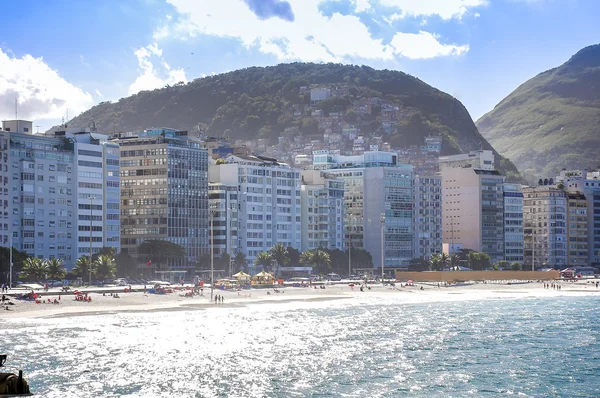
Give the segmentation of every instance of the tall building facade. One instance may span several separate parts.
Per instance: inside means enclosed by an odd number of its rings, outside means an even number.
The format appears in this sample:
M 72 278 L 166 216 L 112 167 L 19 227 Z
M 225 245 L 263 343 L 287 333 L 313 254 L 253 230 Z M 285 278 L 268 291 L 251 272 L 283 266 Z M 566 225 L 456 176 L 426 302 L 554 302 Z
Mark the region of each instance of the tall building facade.
M 325 172 L 318 170 L 303 170 L 301 174 L 302 179 L 301 194 L 302 251 L 320 248 L 345 250 L 344 231 L 344 180 L 334 178 Z
M 187 253 L 183 259 L 172 259 L 168 267 L 173 268 L 193 268 L 203 254 L 208 254 L 208 154 L 199 139 L 189 136 L 187 132 L 164 128 L 157 128 L 136 133 L 126 133 L 115 135 L 114 142 L 120 144 L 121 156 L 121 248 L 145 264 L 148 259 L 138 256 L 138 246 L 147 240 L 165 240 L 183 247 Z M 157 265 L 153 262 L 150 269 L 155 269 Z
M 414 253 L 413 257 L 429 260 L 432 255 L 442 253 L 443 240 L 442 235 L 442 177 L 438 174 L 428 173 L 430 174 L 415 175 L 414 180 L 414 226 L 415 232 Z
M 300 170 L 291 167 L 274 159 L 260 156 L 230 155 L 225 158 L 224 163 L 217 162 L 210 167 L 210 183 L 233 186 L 237 185 L 238 217 L 238 249 L 245 254 L 247 259 L 251 264 L 260 252 L 267 251 L 277 243 L 300 250 L 301 246 L 301 197 Z
M 2 155 L 1 178 L 4 186 L 0 192 L 3 219 L 0 238 L 2 245 L 7 246 L 11 244 L 16 248 L 38 258 L 55 258 L 63 260 L 67 269 L 71 269 L 78 257 L 98 252 L 102 247 L 114 247 L 118 252 L 120 244 L 120 228 L 119 205 L 120 190 L 119 175 L 119 149 L 117 145 L 108 141 L 107 136 L 79 129 L 66 128 L 57 130 L 48 135 L 32 134 L 31 121 L 3 121 L 3 128 L 0 132 L 0 148 Z
M 504 259 L 504 210 L 503 191 L 504 177 L 494 170 L 493 155 L 490 151 L 478 151 L 469 154 L 441 157 L 440 162 L 442 181 L 442 200 L 443 234 L 444 243 L 448 244 L 453 252 L 456 247 L 487 253 L 493 263 Z
M 579 170 L 571 171 L 563 170 L 556 179 L 557 183 L 562 185 L 565 190 L 571 193 L 579 193 L 585 195 L 587 206 L 587 249 L 588 265 L 596 267 L 600 267 L 600 171 L 596 170 L 592 171 L 584 170 Z
M 587 213 L 587 201 L 585 195 L 578 193 L 573 193 L 567 192 L 567 230 L 568 260 L 567 262 L 569 266 L 588 266 L 588 249 L 587 242 L 588 236 Z
M 211 212 L 212 221 L 213 225 L 211 230 L 215 256 L 221 256 L 227 253 L 232 259 L 238 251 L 239 245 L 238 225 L 239 221 L 238 213 L 239 211 L 239 203 L 238 199 L 239 195 L 238 184 L 209 183 L 209 209 Z
M 520 184 L 510 183 L 504 183 L 503 195 L 504 197 L 504 260 L 512 263 L 517 262 L 523 264 L 524 257 L 523 256 L 524 241 L 523 226 L 523 195 Z
M 380 269 L 383 260 L 385 267 L 407 267 L 414 254 L 413 195 L 413 166 L 398 163 L 397 153 L 375 151 L 353 156 L 341 156 L 338 151 L 313 151 L 313 169 L 318 170 L 325 170 L 332 176 L 344 181 L 345 220 L 346 232 L 345 236 L 347 248 L 363 248 L 371 254 L 374 268 Z
M 552 185 L 528 187 L 522 187 L 523 198 L 524 246 L 524 259 L 523 268 L 528 270 L 533 268 L 564 268 L 567 263 L 567 197 L 565 191 Z

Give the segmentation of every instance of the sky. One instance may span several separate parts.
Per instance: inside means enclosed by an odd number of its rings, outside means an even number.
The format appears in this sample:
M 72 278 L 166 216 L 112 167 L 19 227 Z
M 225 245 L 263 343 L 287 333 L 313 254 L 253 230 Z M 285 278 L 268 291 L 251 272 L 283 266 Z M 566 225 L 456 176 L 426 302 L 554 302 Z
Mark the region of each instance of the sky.
M 265 66 L 298 61 L 355 64 L 406 72 L 458 98 L 476 121 L 521 84 L 539 73 L 562 64 L 581 48 L 600 42 L 600 1 L 596 0 L 114 0 L 92 1 L 70 0 L 0 0 L 0 119 L 15 119 L 15 99 L 19 119 L 33 120 L 40 132 L 69 119 L 103 101 L 114 101 L 139 92 L 251 66 Z

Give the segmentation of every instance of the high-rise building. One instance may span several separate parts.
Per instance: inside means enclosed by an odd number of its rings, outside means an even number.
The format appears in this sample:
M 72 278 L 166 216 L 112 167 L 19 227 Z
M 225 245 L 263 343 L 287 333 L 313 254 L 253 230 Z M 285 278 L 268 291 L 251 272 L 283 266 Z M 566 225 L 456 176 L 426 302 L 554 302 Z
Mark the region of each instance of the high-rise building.
M 251 264 L 260 252 L 267 251 L 277 243 L 300 250 L 301 246 L 301 216 L 300 171 L 280 162 L 275 159 L 261 156 L 230 155 L 226 157 L 224 161 L 211 164 L 209 174 L 211 183 L 238 187 L 237 197 L 238 207 L 238 238 L 237 247 L 246 257 Z
M 523 226 L 523 195 L 520 184 L 512 183 L 504 183 L 504 260 L 512 263 L 517 262 L 523 264 L 523 247 L 524 243 Z
M 213 236 L 214 255 L 219 257 L 228 254 L 232 260 L 238 251 L 239 243 L 238 227 L 239 195 L 238 184 L 209 183 L 209 208 L 212 213 L 212 220 L 213 224 L 211 232 Z
M 393 268 L 406 267 L 414 255 L 413 194 L 413 173 L 412 166 L 398 163 L 397 153 L 385 152 L 365 152 L 361 155 L 343 156 L 337 151 L 313 151 L 313 169 L 326 171 L 330 175 L 345 182 L 344 188 L 346 239 L 346 247 L 363 248 L 371 254 L 374 266 L 378 271 L 382 264 L 382 248 L 384 252 L 383 258 L 385 267 Z
M 302 251 L 320 248 L 345 250 L 344 237 L 344 181 L 333 177 L 323 171 L 317 170 L 302 170 L 301 197 Z
M 587 242 L 588 238 L 587 211 L 587 201 L 585 195 L 577 192 L 573 193 L 567 192 L 567 227 L 568 261 L 569 266 L 588 266 L 588 247 Z
M 442 253 L 443 240 L 442 237 L 442 179 L 438 172 L 421 175 L 415 175 L 414 180 L 414 221 L 415 237 L 414 248 L 415 252 L 413 257 L 429 260 L 432 255 Z
M 523 187 L 523 211 L 524 233 L 524 256 L 523 269 L 565 267 L 567 263 L 567 197 L 565 191 L 552 185 L 543 185 L 532 187 Z
M 113 140 L 121 146 L 121 248 L 139 260 L 146 268 L 146 261 L 150 260 L 151 270 L 156 268 L 157 264 L 150 259 L 141 258 L 142 254 L 138 255 L 138 246 L 147 240 L 164 240 L 182 246 L 186 252 L 185 258 L 170 259 L 168 267 L 179 269 L 193 268 L 203 254 L 208 254 L 208 154 L 199 139 L 188 135 L 186 131 L 181 131 L 165 128 L 158 128 L 135 133 L 125 133 L 116 135 Z
M 600 267 L 600 171 L 595 171 L 581 170 L 571 171 L 563 170 L 556 179 L 557 184 L 562 184 L 561 187 L 567 191 L 573 193 L 580 193 L 585 196 L 587 205 L 587 249 L 588 265 L 596 267 Z
M 492 262 L 497 262 L 504 259 L 504 212 L 503 189 L 504 177 L 494 169 L 493 156 L 492 151 L 477 151 L 468 154 L 440 157 L 440 163 L 442 182 L 442 201 L 443 235 L 444 243 L 450 247 L 450 251 L 454 252 L 458 247 L 488 254 Z
M 18 121 L 3 121 L 3 128 L 0 132 L 1 167 L 0 174 L 3 184 L 0 196 L 2 222 L 0 241 L 3 246 L 10 245 L 35 257 L 47 259 L 55 258 L 63 260 L 69 270 L 79 257 L 97 252 L 103 247 L 114 247 L 118 252 L 120 243 L 120 219 L 119 146 L 108 141 L 107 136 L 91 132 L 85 129 L 59 128 L 47 135 L 32 134 L 32 122 Z

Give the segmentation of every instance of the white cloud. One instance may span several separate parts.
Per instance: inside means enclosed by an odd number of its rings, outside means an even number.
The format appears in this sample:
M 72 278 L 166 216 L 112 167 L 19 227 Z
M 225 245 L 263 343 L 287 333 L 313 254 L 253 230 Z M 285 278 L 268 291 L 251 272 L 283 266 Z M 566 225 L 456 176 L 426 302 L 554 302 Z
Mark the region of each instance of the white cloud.
M 323 15 L 319 9 L 319 4 L 326 0 L 289 0 L 294 16 L 294 21 L 275 17 L 264 19 L 257 17 L 242 0 L 224 0 L 205 2 L 193 0 L 166 0 L 176 9 L 178 16 L 156 30 L 154 34 L 155 40 L 175 37 L 184 40 L 203 35 L 238 39 L 245 48 L 256 48 L 263 53 L 272 55 L 281 61 L 297 60 L 317 62 L 340 62 L 364 59 L 392 60 L 399 56 L 414 58 L 430 58 L 438 56 L 462 54 L 468 50 L 468 46 L 446 45 L 439 43 L 436 36 L 426 32 L 415 34 L 396 34 L 395 41 L 386 43 L 381 39 L 372 36 L 366 25 L 355 15 L 343 15 L 335 12 L 330 16 Z M 422 16 L 438 14 L 443 17 L 461 16 L 469 6 L 483 3 L 488 0 L 447 0 L 454 8 L 443 5 L 447 3 L 437 0 L 427 1 L 423 3 L 437 3 L 441 8 L 436 11 L 421 4 L 423 0 L 379 0 L 390 4 L 395 2 L 404 7 L 384 21 L 390 23 L 409 14 Z M 371 0 L 352 0 L 356 11 L 365 11 L 372 7 Z M 421 45 L 426 42 L 427 48 L 412 47 Z
M 413 17 L 422 16 L 432 16 L 436 15 L 445 20 L 454 18 L 461 19 L 466 12 L 471 8 L 483 6 L 488 4 L 488 0 L 380 0 L 381 5 L 388 7 L 397 9 L 401 12 L 400 17 L 413 16 Z
M 370 0 L 354 0 L 355 9 L 355 13 L 363 12 L 371 8 Z
M 103 98 L 104 97 L 102 93 L 97 89 L 95 91 L 96 95 L 100 98 Z
M 175 84 L 179 82 L 187 82 L 185 72 L 182 68 L 175 69 L 171 68 L 169 64 L 162 58 L 162 50 L 158 46 L 156 42 L 147 46 L 137 49 L 134 53 L 138 60 L 140 74 L 130 86 L 128 91 L 130 95 L 145 90 L 151 90 L 162 87 L 168 84 Z M 160 67 L 156 68 L 154 63 L 149 59 L 153 57 L 158 58 Z
M 10 52 L 4 52 L 0 47 L 0 118 L 14 118 L 14 100 L 18 97 L 18 117 L 25 119 L 60 118 L 66 114 L 68 108 L 70 115 L 77 114 L 89 108 L 94 103 L 91 94 L 68 82 L 40 58 L 36 58 L 28 54 L 20 58 L 14 57 Z
M 440 56 L 459 55 L 466 53 L 469 49 L 468 45 L 461 46 L 455 45 L 447 45 L 441 44 L 438 40 L 438 36 L 420 30 L 418 34 L 406 33 L 398 33 L 392 38 L 391 45 L 395 48 L 395 53 L 411 59 L 426 59 Z

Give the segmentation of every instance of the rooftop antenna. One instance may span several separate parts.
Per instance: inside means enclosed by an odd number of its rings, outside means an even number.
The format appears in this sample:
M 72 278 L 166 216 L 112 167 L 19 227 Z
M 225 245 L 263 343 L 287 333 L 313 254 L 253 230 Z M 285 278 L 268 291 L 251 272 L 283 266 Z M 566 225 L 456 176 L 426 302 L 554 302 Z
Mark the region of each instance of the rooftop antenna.
M 36 125 L 37 130 L 36 133 L 37 134 L 39 134 L 39 127 L 42 127 L 40 125 Z
M 15 120 L 18 120 L 18 97 L 16 97 L 15 100 Z

